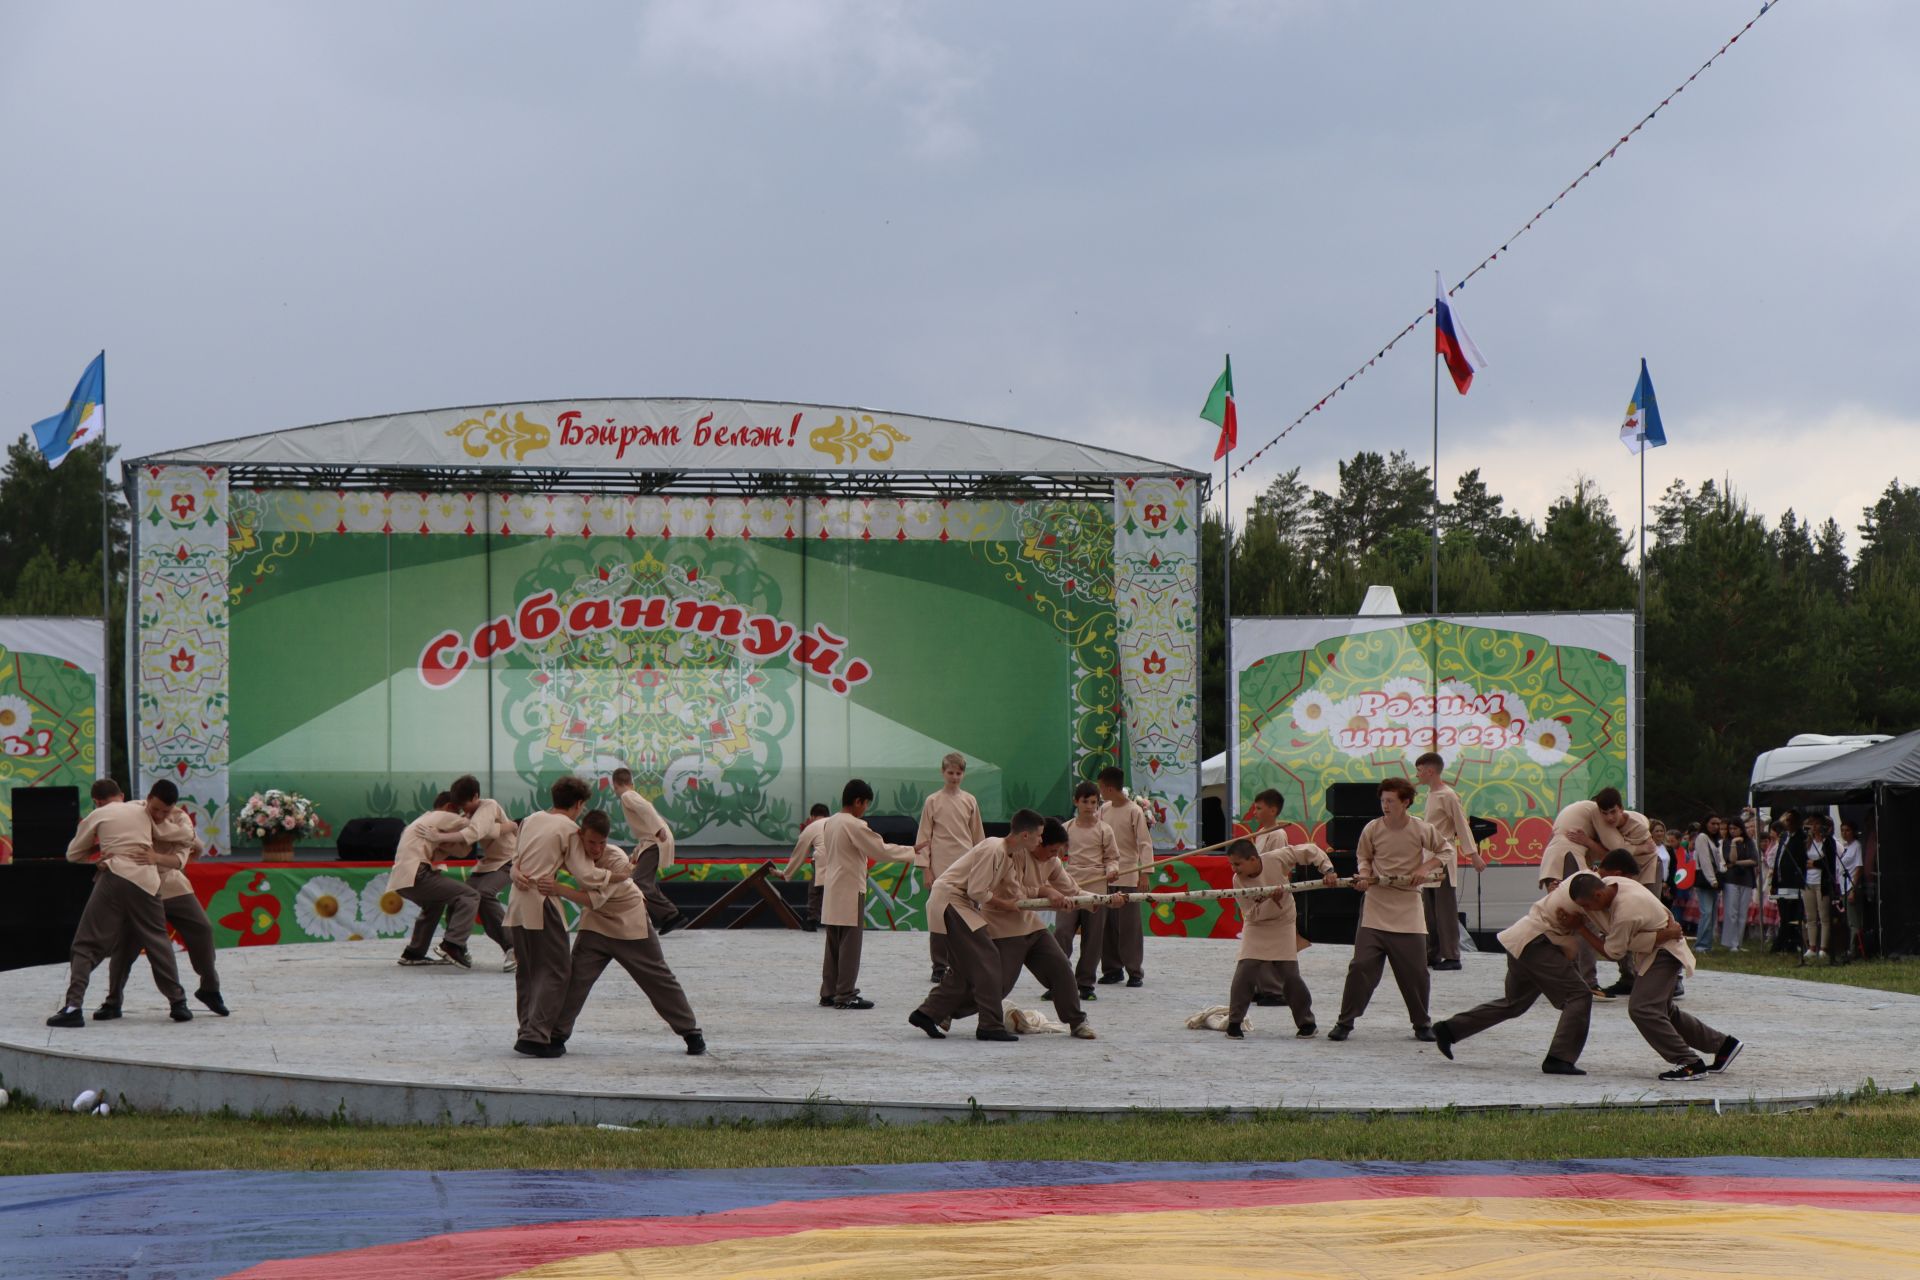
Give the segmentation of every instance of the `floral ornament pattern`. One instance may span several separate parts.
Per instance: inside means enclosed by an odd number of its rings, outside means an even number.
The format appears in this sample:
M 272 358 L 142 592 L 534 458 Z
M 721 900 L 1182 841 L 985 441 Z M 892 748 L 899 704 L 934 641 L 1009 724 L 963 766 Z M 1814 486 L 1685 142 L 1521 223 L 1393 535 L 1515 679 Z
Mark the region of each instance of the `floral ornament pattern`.
M 138 644 L 136 652 L 138 736 L 136 752 L 140 789 L 162 777 L 174 782 L 214 857 L 227 850 L 231 839 L 227 829 L 229 548 L 227 472 L 221 468 L 151 466 L 134 473 Z
M 295 917 L 302 930 L 310 936 L 335 940 L 356 940 L 372 930 L 363 928 L 360 916 L 360 894 L 355 888 L 336 876 L 320 875 L 307 880 L 300 888 L 295 898 Z
M 277 945 L 281 940 L 280 916 L 282 904 L 265 873 L 242 872 L 233 875 L 226 890 L 216 895 L 207 904 L 221 927 L 238 935 L 232 946 Z M 220 899 L 230 895 L 235 909 L 215 915 Z M 202 865 L 194 862 L 189 869 Z
M 361 888 L 359 896 L 359 917 L 370 934 L 380 937 L 404 936 L 410 933 L 420 913 L 419 906 L 401 897 L 399 893 L 386 889 L 386 878 L 383 874 L 373 879 Z
M 1199 758 L 1198 520 L 1194 517 L 1195 486 L 1183 478 L 1124 479 L 1115 486 L 1114 601 L 1118 627 L 1119 704 L 1125 709 L 1129 787 L 1161 827 L 1155 842 L 1179 849 L 1197 845 Z

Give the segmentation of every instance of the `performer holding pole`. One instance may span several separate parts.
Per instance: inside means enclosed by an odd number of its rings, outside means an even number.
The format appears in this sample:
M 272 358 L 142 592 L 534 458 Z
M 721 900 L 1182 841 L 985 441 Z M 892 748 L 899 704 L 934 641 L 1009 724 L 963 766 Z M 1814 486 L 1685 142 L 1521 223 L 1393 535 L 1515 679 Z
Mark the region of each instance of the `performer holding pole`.
M 649 915 L 662 936 L 686 924 L 686 918 L 658 885 L 659 873 L 674 866 L 675 843 L 672 831 L 653 805 L 633 787 L 633 776 L 630 769 L 620 766 L 611 775 L 612 786 L 634 839 L 633 881 L 646 900 Z
M 1146 888 L 1150 883 L 1150 872 L 1136 868 L 1150 866 L 1154 859 L 1150 822 L 1143 808 L 1128 796 L 1124 788 L 1125 775 L 1119 768 L 1110 766 L 1099 771 L 1097 783 L 1103 802 L 1098 812 L 1113 832 L 1122 869 L 1115 881 L 1106 886 L 1113 891 Z M 1107 920 L 1102 943 L 1102 974 L 1098 981 L 1105 986 L 1125 981 L 1129 988 L 1144 986 L 1143 920 L 1140 908 L 1130 903 L 1114 910 Z
M 1430 978 L 1425 962 L 1425 926 L 1420 887 L 1453 853 L 1452 846 L 1430 825 L 1407 812 L 1416 793 L 1413 784 L 1403 777 L 1386 778 L 1378 786 L 1383 815 L 1363 828 L 1357 847 L 1357 872 L 1352 884 L 1365 894 L 1338 1020 L 1328 1039 L 1346 1041 L 1358 1017 L 1363 1014 L 1386 966 L 1391 965 L 1417 1040 L 1433 1041 L 1428 1008 Z M 1382 883 L 1382 877 L 1406 878 L 1399 883 Z
M 966 772 L 966 758 L 959 752 L 948 752 L 941 762 L 943 786 L 924 801 L 916 839 L 916 848 L 926 848 L 927 881 L 930 885 L 963 855 L 986 839 L 977 798 L 960 788 Z M 939 983 L 947 966 L 946 935 L 929 929 L 929 944 L 932 982 Z
M 1423 818 L 1451 843 L 1456 853 L 1451 859 L 1443 859 L 1440 878 L 1423 891 L 1423 906 L 1428 932 L 1427 961 L 1431 970 L 1454 971 L 1461 970 L 1459 909 L 1456 885 L 1462 851 L 1470 851 L 1470 860 L 1477 873 L 1486 867 L 1461 799 L 1444 778 L 1445 759 L 1436 752 L 1426 752 L 1415 761 L 1417 781 L 1429 790 Z
M 790 874 L 811 850 L 815 863 L 815 874 L 822 882 L 822 920 L 826 931 L 819 1005 L 844 1010 L 870 1010 L 875 1004 L 859 995 L 858 981 L 864 924 L 863 905 L 869 862 L 913 862 L 917 848 L 886 843 L 863 819 L 875 796 L 871 787 L 861 779 L 851 779 L 843 788 L 841 812 L 802 830 L 788 863 Z
M 1263 900 L 1240 902 L 1242 925 L 1238 958 L 1231 983 L 1226 1036 L 1236 1039 L 1243 1038 L 1242 1022 L 1259 986 L 1277 987 L 1295 1019 L 1298 1038 L 1310 1038 L 1316 1031 L 1310 993 L 1299 973 L 1296 910 L 1292 893 L 1284 890 L 1297 866 L 1314 865 L 1323 872 L 1323 883 L 1330 887 L 1339 882 L 1330 860 L 1317 846 L 1278 844 L 1262 849 L 1244 838 L 1231 845 L 1226 853 L 1233 867 L 1235 888 L 1269 884 L 1280 890 Z
M 1096 785 L 1083 781 L 1074 788 L 1075 817 L 1064 825 L 1068 840 L 1066 866 L 1076 885 L 1115 883 L 1119 877 L 1118 847 L 1111 827 L 1100 817 L 1100 795 Z M 1081 934 L 1081 952 L 1074 972 L 1081 1001 L 1096 1000 L 1095 983 L 1109 911 L 1103 906 L 1074 906 L 1060 912 L 1055 936 L 1063 952 L 1071 958 L 1075 933 Z

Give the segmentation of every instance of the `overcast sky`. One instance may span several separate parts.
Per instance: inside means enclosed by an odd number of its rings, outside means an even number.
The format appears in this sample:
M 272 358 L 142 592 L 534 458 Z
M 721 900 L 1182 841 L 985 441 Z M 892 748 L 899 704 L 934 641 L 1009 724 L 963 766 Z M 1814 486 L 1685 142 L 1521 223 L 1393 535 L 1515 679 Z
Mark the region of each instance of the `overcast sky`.
M 1194 417 L 1226 351 L 1233 353 L 1244 442 L 1262 444 L 1429 303 L 1434 268 L 1457 281 L 1755 13 L 1757 0 L 1506 2 L 890 3 L 885 0 L 657 0 L 653 3 L 0 3 L 0 423 L 10 433 L 60 408 L 93 351 L 109 350 L 111 432 L 134 453 L 324 420 L 444 405 L 601 395 L 707 395 L 869 405 L 1081 438 L 1204 468 L 1212 434 Z M 1920 73 L 1920 6 L 1909 0 L 1782 0 L 1740 44 L 1455 301 L 1490 365 L 1467 398 L 1442 392 L 1442 481 L 1475 464 L 1528 515 L 1584 471 L 1630 515 L 1636 472 L 1615 434 L 1642 355 L 1649 358 L 1672 446 L 1651 455 L 1648 486 L 1725 475 L 1771 516 L 1788 506 L 1852 527 L 1890 475 L 1920 482 Z M 1235 482 L 1236 502 L 1292 464 L 1324 488 L 1355 448 L 1429 450 L 1432 335 L 1425 329 Z

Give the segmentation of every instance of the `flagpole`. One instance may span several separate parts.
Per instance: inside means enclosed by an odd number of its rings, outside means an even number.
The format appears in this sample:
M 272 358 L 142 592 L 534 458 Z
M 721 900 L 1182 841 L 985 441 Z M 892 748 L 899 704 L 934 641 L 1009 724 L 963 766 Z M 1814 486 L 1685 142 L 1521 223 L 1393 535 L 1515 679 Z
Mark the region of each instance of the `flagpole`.
M 99 412 L 101 419 L 102 471 L 101 506 L 102 532 L 102 605 L 103 643 L 100 707 L 105 715 L 106 723 L 96 725 L 96 778 L 111 777 L 112 718 L 111 607 L 110 484 L 108 473 L 109 453 L 107 443 L 104 349 L 101 353 L 101 401 Z
M 1438 523 L 1440 504 L 1438 461 L 1438 433 L 1439 373 L 1440 357 L 1436 346 L 1433 362 L 1432 416 L 1432 479 L 1433 493 L 1430 526 L 1430 556 L 1431 612 L 1436 619 L 1439 615 L 1438 550 Z M 1435 318 L 1438 325 L 1439 313 L 1436 306 Z
M 1223 618 L 1225 642 L 1226 679 L 1225 683 L 1226 701 L 1225 741 L 1226 745 L 1226 836 L 1231 839 L 1239 815 L 1236 786 L 1235 736 L 1237 731 L 1237 706 L 1231 630 L 1232 612 L 1231 570 L 1233 549 L 1232 528 L 1231 478 L 1233 467 L 1230 449 L 1223 462 L 1223 524 L 1225 533 L 1223 563 Z
M 1645 551 L 1646 478 L 1645 467 L 1648 444 L 1643 429 L 1638 452 L 1639 469 L 1638 606 L 1636 617 L 1634 714 L 1633 731 L 1635 738 L 1634 801 L 1643 808 L 1647 803 L 1644 789 L 1645 767 L 1645 630 L 1647 593 Z

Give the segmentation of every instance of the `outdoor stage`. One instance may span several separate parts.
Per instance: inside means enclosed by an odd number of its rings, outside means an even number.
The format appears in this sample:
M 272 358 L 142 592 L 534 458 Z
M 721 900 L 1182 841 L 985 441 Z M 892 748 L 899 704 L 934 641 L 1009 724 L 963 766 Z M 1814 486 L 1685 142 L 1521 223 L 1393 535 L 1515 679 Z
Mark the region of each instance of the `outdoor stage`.
M 125 1019 L 68 1031 L 44 1027 L 65 982 L 64 966 L 15 971 L 0 991 L 0 1074 L 6 1086 L 55 1104 L 93 1087 L 130 1109 L 310 1115 L 376 1123 L 673 1123 L 861 1114 L 889 1122 L 1139 1111 L 1372 1110 L 1645 1106 L 1785 1107 L 1863 1087 L 1900 1090 L 1920 1080 L 1920 997 L 1841 986 L 1707 972 L 1690 981 L 1686 1008 L 1749 1046 L 1729 1073 L 1680 1086 L 1656 1082 L 1661 1065 L 1631 1025 L 1624 1000 L 1596 1006 L 1581 1079 L 1538 1073 L 1554 1016 L 1546 1006 L 1461 1045 L 1455 1063 L 1413 1040 L 1390 976 L 1348 1043 L 1329 1042 L 1349 949 L 1314 945 L 1302 958 L 1322 1037 L 1299 1042 L 1285 1008 L 1255 1009 L 1246 1041 L 1184 1028 L 1187 1016 L 1224 1000 L 1236 945 L 1212 939 L 1148 939 L 1146 988 L 1103 986 L 1089 1011 L 1097 1042 L 1041 1034 L 1014 1044 L 978 1043 L 965 1022 L 958 1037 L 933 1042 L 903 1021 L 928 988 L 925 935 L 868 931 L 861 984 L 878 1009 L 843 1013 L 816 1005 L 820 935 L 757 930 L 672 934 L 664 946 L 699 1015 L 712 1052 L 692 1059 L 616 968 L 601 979 L 564 1058 L 546 1062 L 514 1055 L 513 981 L 490 942 L 475 940 L 475 969 L 397 967 L 398 941 L 223 950 L 219 961 L 231 1019 L 198 1010 L 192 1024 L 172 1024 L 143 967 L 132 975 Z M 1498 955 L 1467 955 L 1464 972 L 1434 974 L 1434 1015 L 1455 1013 L 1497 993 L 1506 967 Z M 1013 997 L 1023 1007 L 1045 1007 L 1033 981 L 1024 976 Z M 104 971 L 89 992 L 89 1010 L 103 993 Z

